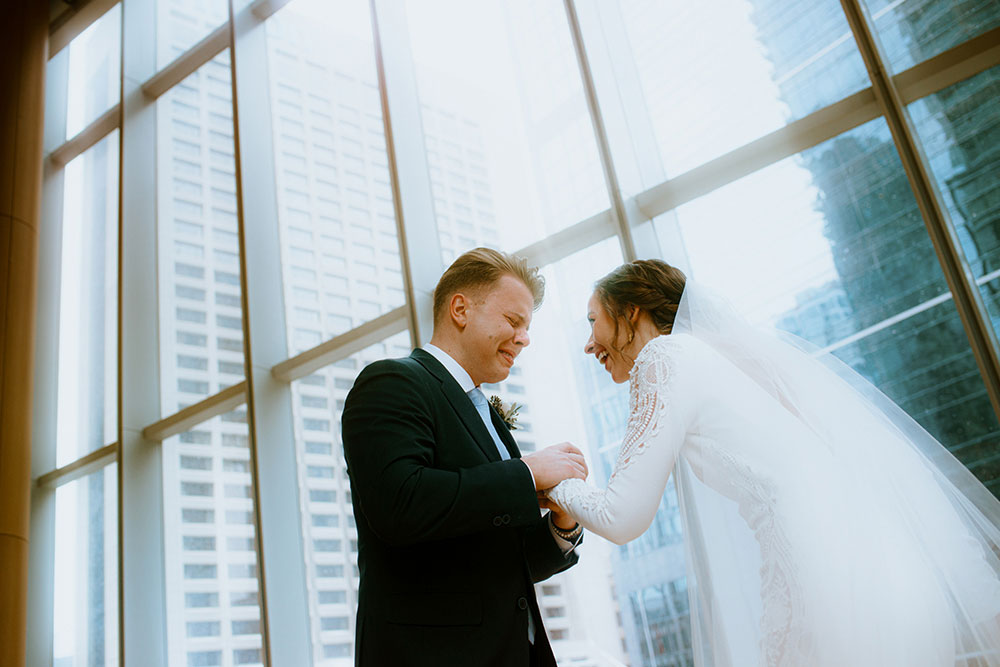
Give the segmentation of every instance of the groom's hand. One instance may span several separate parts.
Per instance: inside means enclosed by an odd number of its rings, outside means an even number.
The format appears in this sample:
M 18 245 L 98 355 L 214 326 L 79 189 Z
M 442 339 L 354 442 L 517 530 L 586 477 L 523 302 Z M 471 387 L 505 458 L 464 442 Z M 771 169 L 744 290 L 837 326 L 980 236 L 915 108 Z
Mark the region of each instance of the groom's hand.
M 564 442 L 543 449 L 523 457 L 522 461 L 528 466 L 534 478 L 536 490 L 549 489 L 565 479 L 573 478 L 586 479 L 588 472 L 587 466 L 582 452 L 570 443 Z

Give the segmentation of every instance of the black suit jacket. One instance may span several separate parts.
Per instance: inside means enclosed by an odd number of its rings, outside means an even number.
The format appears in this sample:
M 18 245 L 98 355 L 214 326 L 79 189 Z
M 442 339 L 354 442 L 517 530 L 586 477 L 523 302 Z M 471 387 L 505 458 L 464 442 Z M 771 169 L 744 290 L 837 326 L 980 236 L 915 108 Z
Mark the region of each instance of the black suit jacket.
M 360 580 L 356 635 L 356 664 L 366 667 L 496 665 L 523 667 L 529 664 L 528 611 L 536 620 L 535 647 L 540 665 L 556 665 L 543 628 L 532 585 L 577 563 L 577 554 L 564 555 L 549 531 L 547 520 L 540 515 L 531 476 L 508 430 L 491 407 L 494 426 L 513 458 L 502 462 L 491 437 L 470 400 L 450 373 L 428 352 L 418 349 L 408 358 L 374 362 L 362 371 L 348 396 L 342 418 L 342 434 L 358 531 Z

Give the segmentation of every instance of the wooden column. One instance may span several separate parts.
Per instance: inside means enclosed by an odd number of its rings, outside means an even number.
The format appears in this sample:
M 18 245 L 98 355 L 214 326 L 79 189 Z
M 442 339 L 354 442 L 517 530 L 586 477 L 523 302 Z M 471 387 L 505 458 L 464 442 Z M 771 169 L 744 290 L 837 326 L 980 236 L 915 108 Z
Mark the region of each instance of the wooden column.
M 25 665 L 25 652 L 30 488 L 31 424 L 36 296 L 37 247 L 41 183 L 44 104 L 44 84 L 48 34 L 48 2 L 6 2 L 0 27 L 0 665 Z

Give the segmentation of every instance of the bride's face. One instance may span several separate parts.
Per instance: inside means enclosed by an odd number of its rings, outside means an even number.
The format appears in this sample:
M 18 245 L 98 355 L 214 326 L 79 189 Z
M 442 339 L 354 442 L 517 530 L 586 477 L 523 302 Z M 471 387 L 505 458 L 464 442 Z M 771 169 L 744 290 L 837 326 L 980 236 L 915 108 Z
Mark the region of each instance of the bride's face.
M 628 380 L 630 371 L 634 361 L 624 356 L 618 350 L 622 349 L 627 336 L 627 326 L 623 321 L 619 327 L 618 340 L 614 340 L 615 336 L 615 322 L 607 313 L 595 293 L 588 302 L 588 320 L 591 325 L 591 334 L 586 343 L 584 350 L 586 354 L 591 355 L 610 373 L 614 382 L 622 383 Z

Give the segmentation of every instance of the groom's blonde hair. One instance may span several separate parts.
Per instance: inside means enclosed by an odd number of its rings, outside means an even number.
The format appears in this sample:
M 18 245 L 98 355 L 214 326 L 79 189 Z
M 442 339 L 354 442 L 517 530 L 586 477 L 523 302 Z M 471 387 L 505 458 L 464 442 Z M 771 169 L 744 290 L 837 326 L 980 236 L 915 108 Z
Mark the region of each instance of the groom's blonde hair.
M 435 325 L 439 323 L 448 309 L 448 304 L 452 296 L 462 291 L 478 294 L 491 287 L 505 275 L 510 275 L 518 279 L 527 286 L 533 297 L 534 309 L 539 309 L 544 297 L 544 278 L 540 275 L 537 267 L 531 267 L 524 258 L 485 247 L 478 247 L 463 254 L 454 261 L 441 277 L 434 291 L 433 317 Z

